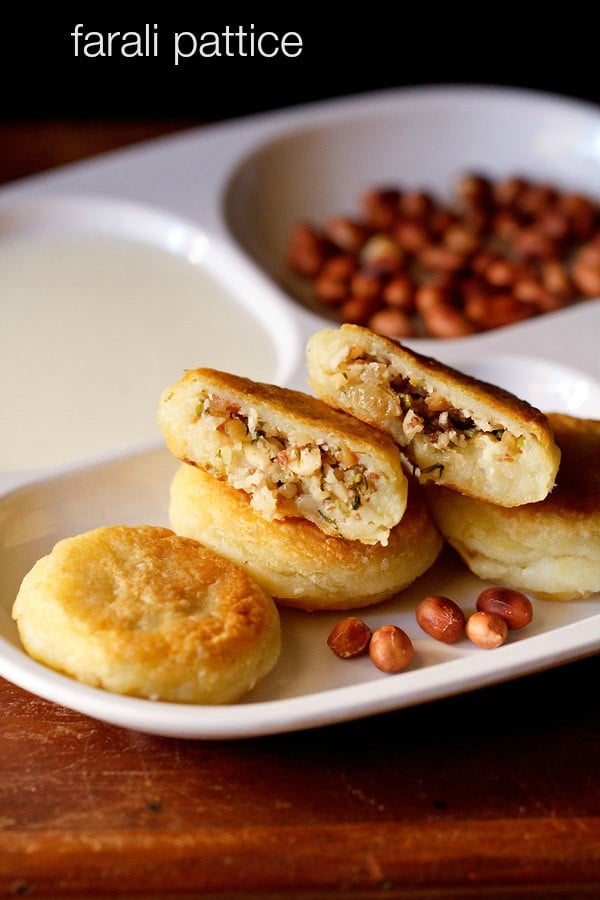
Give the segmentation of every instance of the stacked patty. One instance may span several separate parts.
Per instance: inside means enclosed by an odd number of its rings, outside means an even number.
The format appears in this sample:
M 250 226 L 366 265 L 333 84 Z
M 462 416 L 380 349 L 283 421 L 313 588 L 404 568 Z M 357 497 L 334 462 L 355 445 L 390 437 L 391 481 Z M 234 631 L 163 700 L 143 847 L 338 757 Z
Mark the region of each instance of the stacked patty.
M 426 487 L 428 505 L 441 534 L 455 548 L 472 572 L 484 580 L 526 591 L 543 599 L 572 600 L 600 591 L 600 475 L 597 462 L 600 457 L 600 422 L 556 413 L 545 414 L 510 393 L 477 380 L 360 327 L 345 324 L 339 328 L 319 331 L 309 341 L 307 349 L 309 381 L 316 394 L 337 408 L 377 425 L 396 440 L 411 474 Z
M 185 463 L 171 485 L 170 515 L 172 527 L 179 533 L 192 537 L 247 568 L 256 580 L 280 603 L 307 609 L 343 609 L 368 605 L 392 597 L 429 568 L 441 551 L 442 541 L 428 511 L 420 486 L 409 483 L 397 444 L 382 431 L 308 394 L 252 381 L 214 370 L 200 369 L 186 373 L 180 381 L 163 392 L 157 418 L 170 450 Z

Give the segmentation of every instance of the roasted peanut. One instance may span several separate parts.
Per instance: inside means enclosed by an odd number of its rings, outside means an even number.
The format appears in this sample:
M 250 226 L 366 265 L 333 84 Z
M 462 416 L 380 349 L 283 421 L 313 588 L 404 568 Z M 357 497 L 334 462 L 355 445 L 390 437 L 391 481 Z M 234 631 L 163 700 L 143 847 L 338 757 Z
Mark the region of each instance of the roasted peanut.
M 537 303 L 544 292 L 544 288 L 537 278 L 531 275 L 524 275 L 516 280 L 513 286 L 512 292 L 513 298 L 523 303 Z
M 553 187 L 543 184 L 525 183 L 516 199 L 516 205 L 523 213 L 536 218 L 551 206 L 557 200 L 557 192 Z
M 349 291 L 347 281 L 329 276 L 322 272 L 314 281 L 314 288 L 316 296 L 324 303 L 328 305 L 335 305 L 340 303 L 348 297 Z
M 356 271 L 358 267 L 358 263 L 356 258 L 353 254 L 347 253 L 338 253 L 328 258 L 323 265 L 320 274 L 335 279 L 348 281 Z
M 514 238 L 514 247 L 521 258 L 526 259 L 540 259 L 556 257 L 558 253 L 558 249 L 555 241 L 545 233 L 537 226 L 531 226 L 522 228 Z
M 426 225 L 419 220 L 407 218 L 401 218 L 393 225 L 393 234 L 399 245 L 405 250 L 410 253 L 417 253 L 430 242 L 430 234 Z
M 511 206 L 517 203 L 520 195 L 524 190 L 526 185 L 524 179 L 517 177 L 513 177 L 500 180 L 494 184 L 492 193 L 496 203 L 501 206 Z
M 405 669 L 412 661 L 414 654 L 414 648 L 412 642 L 407 634 L 397 626 L 391 624 L 382 626 L 373 633 L 369 646 L 369 654 L 372 662 L 380 670 L 387 673 L 394 673 Z
M 441 244 L 429 244 L 422 248 L 418 256 L 419 263 L 426 268 L 445 271 L 455 271 L 463 267 L 465 263 L 464 256 Z
M 598 208 L 589 199 L 578 194 L 563 194 L 557 198 L 557 208 L 567 216 L 570 231 L 575 240 L 582 242 L 589 240 L 598 226 Z
M 464 633 L 465 625 L 465 615 L 459 606 L 449 598 L 442 596 L 430 596 L 421 600 L 416 608 L 416 620 L 421 629 L 434 638 L 444 643 L 454 643 Z
M 456 192 L 461 201 L 470 204 L 487 204 L 490 200 L 492 196 L 492 185 L 489 179 L 482 175 L 475 173 L 464 173 L 458 180 L 456 186 Z
M 369 225 L 376 229 L 385 229 L 391 227 L 398 213 L 399 190 L 393 188 L 384 188 L 376 190 L 369 191 L 364 194 L 362 200 L 362 205 Z
M 453 226 L 459 222 L 459 218 L 457 214 L 448 208 L 438 207 L 433 209 L 427 220 L 427 225 L 431 234 L 435 238 L 440 238 Z
M 306 277 L 312 278 L 319 274 L 327 256 L 326 242 L 311 225 L 304 223 L 297 223 L 292 230 L 287 250 L 287 257 L 288 263 L 297 273 Z
M 358 271 L 353 275 L 350 285 L 352 295 L 356 297 L 365 297 L 371 299 L 379 297 L 382 291 L 383 285 L 382 278 L 376 274 L 362 271 Z
M 600 266 L 593 266 L 578 260 L 573 265 L 571 272 L 573 280 L 577 288 L 587 297 L 595 297 L 600 296 Z
M 367 651 L 372 633 L 368 625 L 358 617 L 350 616 L 338 623 L 329 634 L 327 641 L 328 646 L 338 657 L 346 659 L 355 657 Z
M 464 257 L 473 253 L 480 247 L 480 238 L 464 225 L 453 223 L 443 232 L 442 239 L 443 244 L 451 251 Z
M 398 207 L 400 213 L 411 218 L 424 219 L 434 210 L 434 203 L 430 194 L 422 191 L 405 192 L 399 196 Z
M 438 285 L 427 284 L 418 287 L 415 293 L 415 305 L 417 310 L 421 316 L 425 317 L 429 310 L 440 305 L 447 305 L 451 303 L 451 295 L 448 290 Z
M 368 321 L 368 327 L 373 331 L 384 336 L 394 338 L 410 337 L 415 335 L 415 329 L 409 317 L 402 310 L 389 307 L 375 312 Z
M 477 611 L 469 616 L 466 621 L 465 630 L 467 636 L 471 642 L 484 649 L 494 649 L 500 646 L 505 642 L 508 632 L 508 627 L 504 619 L 500 616 L 489 612 L 481 611 Z
M 568 221 L 565 215 L 555 209 L 547 209 L 537 218 L 537 224 L 541 231 L 550 237 L 552 240 L 561 242 L 568 238 L 570 230 Z
M 441 203 L 425 190 L 400 190 L 393 185 L 366 192 L 362 198 L 362 215 L 356 219 L 346 215 L 329 217 L 321 231 L 306 222 L 297 223 L 291 233 L 286 253 L 290 269 L 313 281 L 314 296 L 326 306 L 337 306 L 340 320 L 365 325 L 376 315 L 380 332 L 402 336 L 421 334 L 442 338 L 462 336 L 519 322 L 530 316 L 544 314 L 586 298 L 600 297 L 600 205 L 583 195 L 558 191 L 554 186 L 517 177 L 493 180 L 479 173 L 467 172 L 458 180 L 453 204 Z M 410 324 L 391 310 L 410 316 Z
M 498 615 L 505 620 L 507 626 L 510 630 L 523 628 L 531 622 L 533 617 L 533 609 L 530 599 L 520 592 L 512 589 L 500 587 L 490 587 L 481 592 L 478 597 L 476 603 L 477 610 Z
M 371 233 L 369 228 L 351 219 L 340 216 L 329 218 L 324 229 L 326 234 L 334 244 L 347 253 L 352 254 L 358 254 Z
M 366 325 L 371 316 L 376 312 L 380 305 L 376 298 L 362 297 L 349 297 L 339 308 L 340 317 L 343 322 L 360 325 Z
M 590 242 L 583 245 L 579 250 L 576 255 L 571 268 L 571 275 L 576 286 L 585 296 L 591 297 L 600 295 L 600 246 L 594 242 Z
M 540 265 L 540 276 L 543 284 L 546 289 L 557 296 L 565 299 L 569 299 L 574 296 L 574 287 L 568 273 L 566 265 L 558 259 L 550 259 L 543 261 Z
M 484 269 L 483 274 L 486 280 L 491 286 L 504 288 L 513 285 L 517 278 L 526 271 L 523 267 L 518 267 L 512 262 L 506 259 L 499 258 L 494 260 Z
M 535 311 L 531 304 L 518 301 L 510 292 L 486 297 L 482 296 L 469 298 L 465 305 L 465 315 L 480 328 L 486 330 L 508 325 L 521 321 L 531 316 Z
M 514 242 L 519 234 L 523 224 L 522 220 L 516 212 L 509 208 L 503 209 L 493 215 L 492 222 L 493 229 L 497 236 L 510 244 Z
M 383 288 L 382 293 L 382 300 L 388 305 L 408 313 L 414 312 L 415 306 L 415 285 L 413 279 L 406 273 L 399 273 L 390 279 Z
M 423 316 L 427 332 L 434 337 L 443 338 L 452 338 L 464 336 L 471 334 L 475 331 L 475 327 L 462 312 L 458 310 L 449 304 L 438 304 L 427 309 Z
M 364 267 L 372 272 L 385 273 L 392 273 L 402 265 L 404 258 L 403 252 L 397 241 L 384 232 L 378 232 L 370 237 L 363 246 L 360 252 L 360 262 Z

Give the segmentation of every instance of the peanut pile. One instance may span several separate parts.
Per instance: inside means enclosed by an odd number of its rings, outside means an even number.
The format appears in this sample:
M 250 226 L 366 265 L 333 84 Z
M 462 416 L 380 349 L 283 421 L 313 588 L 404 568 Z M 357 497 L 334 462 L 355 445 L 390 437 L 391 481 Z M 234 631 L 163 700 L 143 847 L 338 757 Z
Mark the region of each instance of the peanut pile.
M 316 302 L 334 311 L 341 322 L 363 325 L 384 336 L 395 338 L 418 336 L 452 338 L 501 327 L 562 308 L 577 301 L 600 296 L 600 206 L 591 198 L 518 177 L 494 180 L 477 173 L 466 173 L 458 179 L 450 203 L 443 203 L 425 191 L 404 191 L 392 186 L 367 191 L 361 199 L 361 214 L 356 218 L 333 216 L 320 226 L 297 221 L 288 238 L 287 263 L 294 272 L 310 281 Z

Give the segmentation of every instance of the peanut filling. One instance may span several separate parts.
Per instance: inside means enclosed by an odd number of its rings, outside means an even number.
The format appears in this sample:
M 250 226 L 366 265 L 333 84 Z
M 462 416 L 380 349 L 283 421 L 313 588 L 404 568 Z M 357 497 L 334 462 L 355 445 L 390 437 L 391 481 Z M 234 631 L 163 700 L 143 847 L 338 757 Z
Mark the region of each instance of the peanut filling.
M 422 447 L 425 441 L 430 448 L 441 451 L 451 451 L 475 440 L 485 440 L 498 446 L 497 461 L 513 462 L 522 452 L 524 436 L 514 434 L 504 426 L 481 418 L 468 409 L 455 407 L 440 393 L 415 383 L 405 376 L 394 375 L 390 365 L 356 349 L 350 356 L 346 357 L 332 377 L 334 385 L 341 393 L 351 397 L 353 402 L 384 423 L 400 446 L 407 447 L 418 435 Z M 424 475 L 437 480 L 443 479 L 444 466 L 441 462 L 421 469 L 413 463 L 411 468 L 417 477 Z
M 242 411 L 239 406 L 212 393 L 202 397 L 195 411 L 198 426 L 203 430 L 204 445 L 208 448 L 205 464 L 210 473 L 225 479 L 234 487 L 249 493 L 253 507 L 267 518 L 276 518 L 293 510 L 296 514 L 324 524 L 331 533 L 338 533 L 342 524 L 348 530 L 348 520 L 364 518 L 364 506 L 369 505 L 368 516 L 370 520 L 379 520 L 377 489 L 378 474 L 370 470 L 367 462 L 344 445 L 334 446 L 327 440 L 316 440 L 305 433 L 293 432 L 286 434 L 268 429 L 253 409 Z

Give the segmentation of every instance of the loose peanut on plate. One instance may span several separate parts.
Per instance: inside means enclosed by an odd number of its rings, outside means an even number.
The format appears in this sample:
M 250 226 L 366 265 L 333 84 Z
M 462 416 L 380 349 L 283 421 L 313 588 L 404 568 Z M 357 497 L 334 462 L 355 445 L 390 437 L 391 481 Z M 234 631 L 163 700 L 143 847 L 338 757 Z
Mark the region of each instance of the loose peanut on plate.
M 421 600 L 416 608 L 416 620 L 421 629 L 434 638 L 444 643 L 453 643 L 461 637 L 465 628 L 465 616 L 461 608 L 452 600 L 443 596 L 429 596 Z
M 369 654 L 372 662 L 380 670 L 387 673 L 394 673 L 405 669 L 413 659 L 414 653 L 413 645 L 408 635 L 396 625 L 389 624 L 380 627 L 373 633 L 369 646 Z
M 588 197 L 560 190 L 557 186 L 515 176 L 494 179 L 481 173 L 466 172 L 453 184 L 454 198 L 443 202 L 423 188 L 401 190 L 393 185 L 364 192 L 361 212 L 355 217 L 331 215 L 320 229 L 301 222 L 291 230 L 287 255 L 290 268 L 313 282 L 315 298 L 327 308 L 334 309 L 338 320 L 365 325 L 390 337 L 426 336 L 436 338 L 453 338 L 512 325 L 529 317 L 546 314 L 587 298 L 600 297 L 600 204 Z M 396 309 L 410 317 L 410 327 L 398 318 L 382 314 L 369 321 L 378 310 Z M 446 292 L 445 303 L 431 312 L 434 297 L 431 288 Z M 365 298 L 377 298 L 378 308 L 360 303 Z M 354 263 L 350 277 L 349 257 Z
M 500 646 L 505 642 L 508 632 L 508 627 L 504 619 L 500 616 L 493 613 L 482 611 L 477 611 L 469 616 L 466 622 L 465 631 L 467 636 L 471 642 L 484 649 L 494 649 Z
M 327 643 L 331 650 L 338 656 L 345 659 L 352 658 L 366 652 L 370 642 L 372 632 L 368 625 L 358 617 L 350 616 L 338 623 L 328 636 Z
M 509 630 L 523 628 L 531 622 L 533 617 L 533 609 L 530 599 L 520 592 L 512 589 L 500 587 L 490 587 L 481 592 L 478 597 L 476 603 L 477 610 L 498 615 L 505 620 Z

